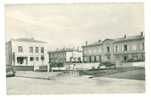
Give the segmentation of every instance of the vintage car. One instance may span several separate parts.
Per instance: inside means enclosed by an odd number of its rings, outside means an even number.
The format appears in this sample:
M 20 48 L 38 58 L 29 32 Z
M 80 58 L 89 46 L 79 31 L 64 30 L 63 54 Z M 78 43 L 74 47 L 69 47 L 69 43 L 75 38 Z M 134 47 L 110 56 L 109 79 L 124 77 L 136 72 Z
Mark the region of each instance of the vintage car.
M 15 72 L 16 73 L 13 67 L 11 66 L 6 66 L 6 77 L 10 77 L 15 76 Z

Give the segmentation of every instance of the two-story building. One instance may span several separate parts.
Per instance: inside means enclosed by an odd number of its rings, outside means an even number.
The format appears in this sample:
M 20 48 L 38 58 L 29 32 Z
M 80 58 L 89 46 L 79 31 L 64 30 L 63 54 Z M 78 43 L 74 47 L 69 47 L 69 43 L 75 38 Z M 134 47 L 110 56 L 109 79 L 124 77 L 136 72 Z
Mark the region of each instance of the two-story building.
M 6 45 L 6 61 L 7 65 L 17 67 L 23 68 L 24 67 L 33 67 L 35 71 L 36 70 L 37 70 L 44 67 L 46 68 L 48 63 L 47 45 L 47 43 L 42 41 L 36 40 L 32 38 L 19 38 L 17 39 L 13 39 L 7 42 Z
M 144 44 L 144 40 L 143 31 L 140 35 L 132 36 L 126 36 L 125 34 L 125 36 L 121 38 L 115 39 L 113 44 L 114 48 L 113 51 L 114 57 L 117 62 L 125 62 L 140 61 L 144 61 L 145 59 L 145 55 Z
M 103 41 L 100 40 L 94 43 L 90 44 L 86 43 L 83 47 L 82 45 L 83 53 L 83 60 L 85 63 L 104 62 L 114 62 L 112 63 L 118 62 L 122 62 L 139 61 L 143 61 L 145 60 L 144 43 L 144 38 L 143 33 L 142 31 L 140 35 L 132 36 L 125 36 L 121 38 L 111 39 L 106 39 Z
M 102 60 L 102 50 L 103 52 L 102 45 L 102 41 L 98 40 L 100 41 L 90 44 L 89 44 L 86 42 L 85 46 L 82 46 L 83 56 L 83 61 L 84 63 L 93 62 L 101 62 Z
M 83 60 L 85 63 L 89 62 L 96 63 L 94 62 L 99 62 L 112 61 L 113 55 L 112 48 L 113 50 L 113 44 L 112 46 L 113 40 L 111 39 L 106 39 L 103 41 L 99 40 L 96 42 L 92 44 L 89 44 L 88 46 L 87 42 L 85 46 L 82 46 L 83 50 Z
M 59 49 L 61 50 L 57 50 L 49 52 L 48 51 L 49 57 L 49 62 L 51 67 L 64 67 L 64 64 L 67 63 L 78 63 L 82 62 L 82 51 L 70 49 Z

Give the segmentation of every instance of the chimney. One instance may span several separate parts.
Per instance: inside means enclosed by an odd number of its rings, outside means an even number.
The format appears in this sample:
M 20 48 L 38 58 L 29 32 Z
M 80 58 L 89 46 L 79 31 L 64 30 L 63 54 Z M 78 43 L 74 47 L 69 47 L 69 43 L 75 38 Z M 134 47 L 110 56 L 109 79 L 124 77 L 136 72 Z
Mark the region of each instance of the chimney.
M 145 33 L 141 32 L 141 36 L 143 36 L 143 34 Z
M 126 34 L 125 33 L 124 38 L 126 38 Z
M 102 40 L 98 40 L 99 44 L 101 41 Z

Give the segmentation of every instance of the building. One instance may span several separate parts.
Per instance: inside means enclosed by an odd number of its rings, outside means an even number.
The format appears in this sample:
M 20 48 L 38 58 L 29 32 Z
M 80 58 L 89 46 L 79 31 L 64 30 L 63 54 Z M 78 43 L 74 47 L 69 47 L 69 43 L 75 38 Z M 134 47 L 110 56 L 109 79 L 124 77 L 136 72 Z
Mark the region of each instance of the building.
M 103 41 L 99 40 L 96 42 L 92 44 L 89 44 L 88 46 L 87 42 L 85 46 L 82 46 L 83 50 L 83 61 L 86 63 L 90 62 L 94 63 L 97 62 L 101 62 L 112 61 L 113 52 L 112 51 L 113 47 L 112 42 L 113 44 L 113 40 L 111 39 L 106 39 Z
M 36 70 L 37 70 L 41 68 L 47 67 L 48 61 L 47 47 L 47 43 L 42 41 L 36 40 L 32 38 L 19 38 L 17 39 L 13 39 L 7 42 L 6 45 L 6 62 L 7 66 L 22 67 L 22 68 L 27 67 L 33 67 L 35 71 Z
M 111 39 L 105 39 L 104 41 L 98 40 L 97 42 L 90 44 L 89 45 L 87 41 L 83 47 L 82 45 L 83 53 L 83 61 L 86 63 L 104 62 L 110 62 L 114 63 L 119 62 L 139 61 L 143 61 L 145 60 L 144 43 L 144 38 L 143 33 L 142 31 L 140 35 L 132 36 L 128 36 L 128 38 L 125 34 L 125 36 L 121 38 Z
M 49 56 L 49 62 L 51 67 L 64 67 L 64 64 L 71 63 L 78 63 L 82 62 L 82 52 L 78 50 L 68 49 L 63 49 L 59 50 L 48 52 Z
M 83 56 L 83 61 L 84 63 L 93 62 L 101 62 L 102 60 L 102 54 L 101 56 L 102 52 L 102 45 L 101 47 L 102 43 L 103 42 L 99 41 L 98 42 L 91 44 L 88 45 L 86 41 L 86 45 L 84 46 L 82 46 Z
M 145 54 L 144 43 L 144 39 L 143 32 L 140 33 L 142 34 L 135 36 L 131 36 L 127 37 L 125 34 L 125 36 L 121 38 L 115 39 L 113 44 L 114 48 L 113 51 L 115 60 L 118 62 L 127 62 L 144 61 L 145 59 Z

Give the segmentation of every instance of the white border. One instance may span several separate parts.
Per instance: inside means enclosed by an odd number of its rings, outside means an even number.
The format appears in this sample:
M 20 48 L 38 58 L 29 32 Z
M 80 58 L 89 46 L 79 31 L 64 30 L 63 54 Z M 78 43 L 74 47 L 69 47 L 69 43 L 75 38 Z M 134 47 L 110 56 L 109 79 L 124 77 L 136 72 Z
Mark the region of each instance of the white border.
M 36 3 L 93 3 L 97 2 L 98 4 L 98 2 L 103 3 L 107 3 L 118 2 L 116 3 L 120 2 L 120 3 L 124 2 L 122 3 L 127 2 L 144 2 L 144 0 L 6 0 L 5 3 L 10 4 L 20 4 L 24 3 L 22 4 Z
M 0 39 L 0 90 L 1 100 L 6 99 L 21 99 L 25 100 L 30 99 L 35 99 L 39 100 L 44 99 L 49 99 L 53 100 L 54 99 L 61 100 L 65 100 L 68 98 L 76 100 L 78 99 L 82 99 L 82 100 L 86 99 L 90 100 L 99 99 L 114 99 L 118 100 L 125 99 L 125 100 L 129 99 L 133 99 L 140 100 L 145 99 L 143 100 L 149 99 L 151 91 L 151 69 L 149 65 L 151 65 L 151 57 L 150 59 L 151 47 L 150 35 L 151 31 L 151 23 L 148 22 L 151 22 L 151 13 L 150 8 L 151 10 L 151 4 L 150 0 L 111 0 L 72 0 L 8 0 L 4 1 L 0 0 Z M 35 4 L 42 3 L 97 3 L 95 2 L 102 3 L 116 3 L 139 2 L 145 2 L 145 6 L 144 4 L 145 10 L 145 44 L 146 60 L 145 65 L 146 63 L 146 93 L 144 94 L 106 94 L 90 95 L 65 95 L 57 96 L 59 95 L 44 96 L 36 96 L 36 99 L 35 96 L 7 96 L 6 93 L 6 87 L 5 68 L 5 37 L 4 18 L 4 5 L 7 4 L 26 4 L 37 3 Z

